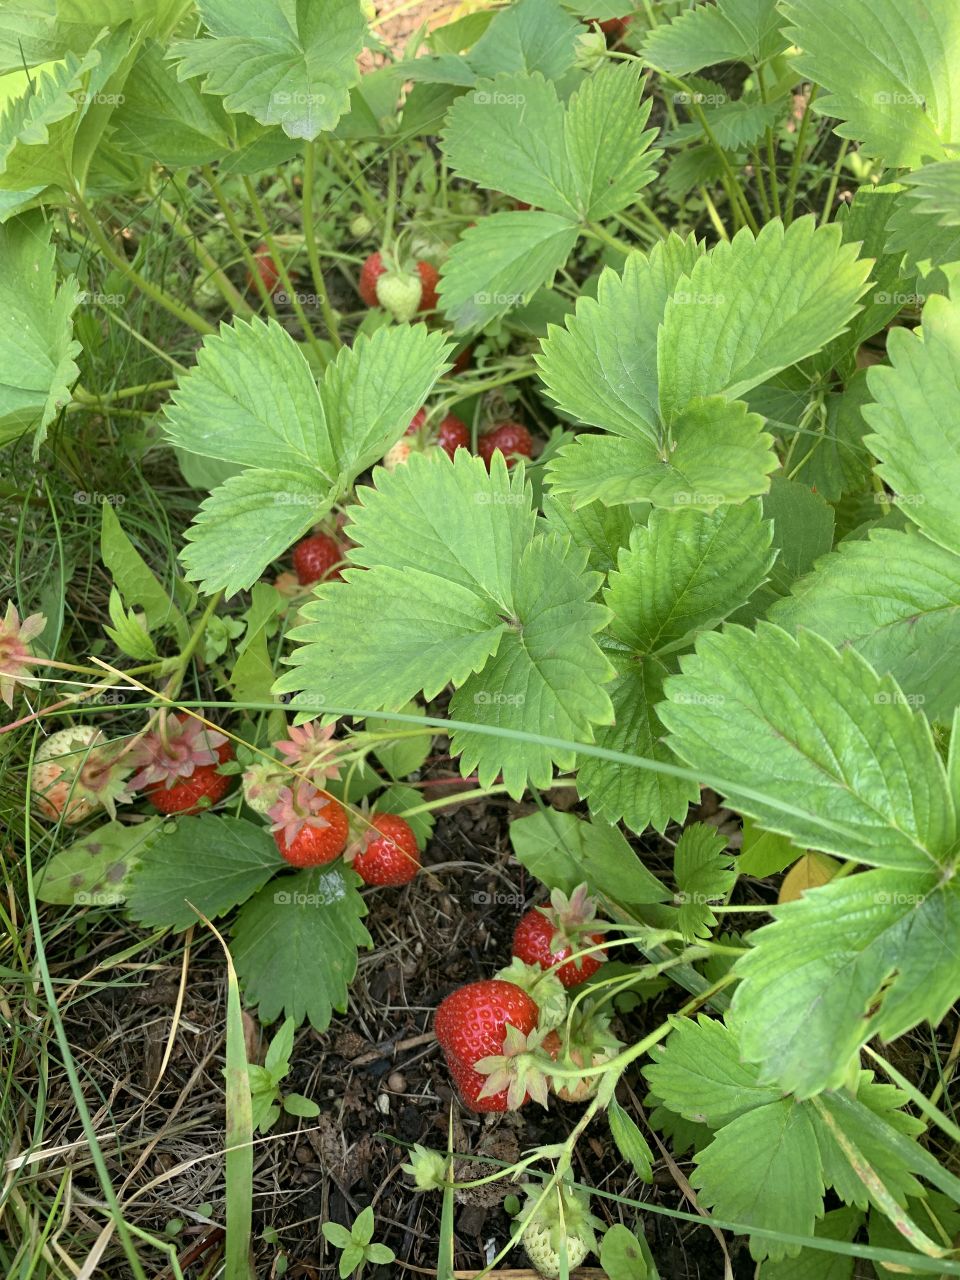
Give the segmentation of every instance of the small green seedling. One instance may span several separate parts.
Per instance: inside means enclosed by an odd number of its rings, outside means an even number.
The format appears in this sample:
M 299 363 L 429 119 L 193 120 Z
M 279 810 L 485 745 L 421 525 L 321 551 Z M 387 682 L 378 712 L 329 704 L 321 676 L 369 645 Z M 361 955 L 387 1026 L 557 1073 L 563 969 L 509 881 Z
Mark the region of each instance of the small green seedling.
M 338 1223 L 328 1222 L 323 1224 L 322 1232 L 328 1242 L 342 1251 L 339 1263 L 339 1274 L 342 1280 L 353 1274 L 360 1274 L 365 1263 L 384 1264 L 394 1261 L 396 1254 L 387 1246 L 371 1242 L 374 1228 L 374 1214 L 371 1206 L 367 1206 L 359 1214 L 350 1230 Z
M 281 1109 L 289 1114 L 306 1118 L 317 1117 L 320 1109 L 316 1103 L 296 1093 L 282 1095 L 279 1087 L 280 1083 L 289 1073 L 295 1026 L 294 1018 L 288 1018 L 273 1038 L 268 1049 L 263 1066 L 247 1064 L 251 1091 L 253 1127 L 263 1133 L 269 1132 L 280 1115 Z

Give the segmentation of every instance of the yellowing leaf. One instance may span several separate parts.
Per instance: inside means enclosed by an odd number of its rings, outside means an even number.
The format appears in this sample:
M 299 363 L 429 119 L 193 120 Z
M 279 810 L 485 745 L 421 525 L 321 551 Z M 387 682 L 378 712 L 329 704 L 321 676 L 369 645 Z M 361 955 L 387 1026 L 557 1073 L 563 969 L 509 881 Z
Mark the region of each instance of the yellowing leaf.
M 782 882 L 778 898 L 779 903 L 795 901 L 808 889 L 817 887 L 826 883 L 833 878 L 839 868 L 839 863 L 831 857 L 814 852 L 802 855 L 789 871 Z

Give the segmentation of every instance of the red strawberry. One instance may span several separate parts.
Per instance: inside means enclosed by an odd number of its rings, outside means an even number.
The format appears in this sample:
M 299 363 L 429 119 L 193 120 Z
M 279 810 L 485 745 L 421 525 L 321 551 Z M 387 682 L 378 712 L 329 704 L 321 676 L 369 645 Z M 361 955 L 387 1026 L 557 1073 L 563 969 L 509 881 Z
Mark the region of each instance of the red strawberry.
M 449 414 L 441 420 L 437 432 L 437 444 L 452 458 L 459 447 L 469 448 L 470 438 L 469 428 L 463 422 L 453 414 Z
M 423 291 L 419 307 L 419 311 L 431 311 L 436 309 L 438 305 L 437 285 L 439 281 L 439 273 L 433 265 L 425 261 L 421 260 L 416 263 L 416 268 L 421 280 Z
M 262 241 L 254 248 L 254 258 L 258 275 L 268 293 L 273 294 L 279 279 L 279 272 L 266 242 Z M 248 285 L 252 286 L 254 282 L 253 277 L 248 271 Z
M 496 979 L 472 983 L 457 989 L 443 1000 L 437 1010 L 434 1027 L 436 1036 L 445 1054 L 450 1070 L 466 1104 L 475 1110 L 496 1111 L 506 1110 L 507 1090 L 482 1100 L 476 1097 L 488 1078 L 473 1069 L 481 1059 L 503 1054 L 509 1024 L 526 1037 L 536 1028 L 539 1012 L 536 1002 L 526 993 L 512 983 Z
M 362 266 L 359 278 L 358 290 L 363 301 L 369 307 L 374 308 L 379 306 L 376 291 L 376 283 L 378 279 L 387 269 L 382 260 L 382 254 L 378 251 L 368 256 Z
M 515 455 L 521 455 L 529 458 L 532 454 L 532 438 L 526 427 L 519 423 L 509 422 L 500 425 L 487 434 L 480 437 L 478 441 L 478 455 L 483 458 L 489 469 L 493 453 L 499 451 L 508 457 L 507 466 L 512 468 L 515 463 Z
M 568 988 L 578 986 L 595 973 L 603 961 L 603 955 L 587 955 L 562 963 L 569 956 L 603 940 L 603 934 L 588 932 L 586 927 L 595 915 L 596 905 L 587 895 L 586 886 L 579 886 L 569 898 L 557 890 L 551 894 L 551 907 L 530 909 L 521 919 L 514 932 L 512 954 L 528 964 L 538 965 L 543 969 L 554 969 L 563 985 Z
M 403 885 L 413 880 L 420 868 L 420 854 L 413 831 L 403 818 L 390 814 L 380 814 L 371 819 L 371 825 L 362 838 L 362 848 L 353 856 L 352 865 L 367 885 L 390 887 Z
M 415 414 L 405 432 L 406 435 L 414 435 L 418 433 L 422 427 L 426 419 L 426 408 L 421 408 Z
M 454 358 L 451 373 L 459 374 L 465 371 L 469 364 L 473 351 L 473 344 L 469 344 Z
M 296 867 L 310 867 L 328 863 L 336 859 L 344 850 L 349 833 L 348 818 L 343 806 L 302 779 L 294 788 L 282 787 L 277 802 L 268 812 L 273 821 L 272 829 L 277 846 L 284 859 Z
M 341 575 L 339 571 L 331 572 L 343 559 L 343 553 L 336 541 L 327 535 L 321 533 L 312 535 L 304 539 L 295 547 L 292 558 L 298 580 L 301 585 L 308 585 L 326 578 L 340 579 Z
M 229 790 L 233 778 L 217 771 L 218 766 L 213 764 L 194 765 L 192 773 L 182 781 L 168 787 L 161 781 L 144 788 L 144 793 L 157 810 L 165 814 L 194 814 L 217 803 Z M 233 759 L 234 753 L 232 745 L 228 740 L 215 749 L 220 764 Z
M 625 33 L 630 20 L 630 15 L 624 17 L 616 17 L 604 20 L 600 20 L 587 18 L 583 20 L 589 24 L 596 22 L 608 40 L 611 45 L 615 45 L 621 40 Z

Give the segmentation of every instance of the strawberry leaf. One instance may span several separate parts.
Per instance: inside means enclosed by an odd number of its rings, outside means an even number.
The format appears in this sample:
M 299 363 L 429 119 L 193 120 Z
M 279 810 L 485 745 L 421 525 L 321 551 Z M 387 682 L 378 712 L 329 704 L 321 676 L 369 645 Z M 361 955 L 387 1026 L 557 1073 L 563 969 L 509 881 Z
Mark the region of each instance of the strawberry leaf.
M 207 34 L 200 38 L 175 42 L 169 56 L 177 62 L 181 80 L 203 75 L 203 92 L 222 96 L 227 112 L 246 112 L 264 126 L 280 125 L 289 137 L 312 140 L 325 130 L 332 130 L 349 106 L 349 90 L 360 81 L 357 60 L 364 43 L 366 23 L 357 0 L 314 0 L 309 4 L 286 5 L 280 0 L 265 0 L 254 9 L 236 5 L 227 0 L 198 0 L 197 9 Z
M 912 705 L 922 706 L 929 717 L 948 724 L 960 699 L 960 672 L 952 658 L 960 641 L 960 557 L 915 533 L 877 528 L 866 540 L 845 542 L 833 554 L 820 561 L 816 570 L 794 584 L 792 595 L 773 606 L 769 618 L 790 631 L 803 627 L 816 631 L 836 646 L 853 645 L 878 672 L 891 674 Z
M 46 436 L 47 427 L 71 397 L 70 389 L 80 373 L 74 358 L 80 353 L 80 343 L 73 338 L 72 316 L 81 299 L 75 278 L 70 276 L 57 288 L 53 247 L 50 243 L 51 223 L 44 224 L 38 214 L 24 214 L 0 227 L 0 257 L 5 265 L 0 280 L 0 306 L 5 319 L 0 340 L 0 446 L 33 429 L 36 452 Z
M 775 921 L 752 935 L 753 949 L 735 965 L 741 982 L 732 1001 L 745 1057 L 761 1065 L 761 1078 L 805 1096 L 843 1084 L 851 1058 L 875 1034 L 889 1041 L 925 1019 L 936 1025 L 960 994 L 960 963 L 953 942 L 960 929 L 960 893 L 954 883 L 935 875 L 882 869 L 835 880 L 773 910 Z
M 696 654 L 681 658 L 682 674 L 666 680 L 667 700 L 657 710 L 672 735 L 667 742 L 708 784 L 713 776 L 731 784 L 722 788 L 734 806 L 772 831 L 785 834 L 801 845 L 874 865 L 930 874 L 943 864 L 956 838 L 956 820 L 943 766 L 924 716 L 908 707 L 905 697 L 889 677 L 880 678 L 852 648 L 838 652 L 814 633 L 802 631 L 796 639 L 769 623 L 760 623 L 756 635 L 736 625 L 699 638 Z
M 674 875 L 678 890 L 675 900 L 679 908 L 679 929 L 687 941 L 692 942 L 699 938 L 709 937 L 717 920 L 711 908 L 714 904 L 725 902 L 737 879 L 737 871 L 731 869 L 732 856 L 724 852 L 727 840 L 711 826 L 696 822 L 684 830 L 676 846 L 674 860 Z
M 880 460 L 877 472 L 902 500 L 904 513 L 929 537 L 948 550 L 960 553 L 960 511 L 954 497 L 960 484 L 960 300 L 933 295 L 924 307 L 921 328 L 914 332 L 900 326 L 889 333 L 887 347 L 890 365 L 870 370 L 867 382 L 877 404 L 865 406 L 863 414 L 874 431 L 865 441 Z
M 519 1 L 495 12 L 492 21 L 465 57 L 469 66 L 478 76 L 491 77 L 501 72 L 540 73 L 549 80 L 558 80 L 573 67 L 576 36 L 584 30 L 583 25 L 554 0 L 517 0 Z
M 754 64 L 765 61 L 782 51 L 787 41 L 778 33 L 783 20 L 777 9 L 776 0 L 718 0 L 717 5 L 701 4 L 685 11 L 668 23 L 663 23 L 650 32 L 644 46 L 644 59 L 653 66 L 678 75 L 684 75 L 718 63 L 736 61 Z
M 198 921 L 197 910 L 209 918 L 220 916 L 252 895 L 284 865 L 268 829 L 245 820 L 210 814 L 178 821 L 172 831 L 165 831 L 140 854 L 140 861 L 131 876 L 127 903 L 131 916 L 141 924 L 182 930 Z
M 297 669 L 280 679 L 276 690 L 301 693 L 293 705 L 362 706 L 370 710 L 396 710 L 421 692 L 430 700 L 449 682 L 459 687 L 450 706 L 456 718 L 552 736 L 591 739 L 593 724 L 611 719 L 610 700 L 599 686 L 613 673 L 592 637 L 608 620 L 608 611 L 591 602 L 600 578 L 586 569 L 586 556 L 553 535 L 535 535 L 535 514 L 521 468 L 510 474 L 497 454 L 488 475 L 483 462 L 460 450 L 452 464 L 445 455 L 415 455 L 396 472 L 376 471 L 377 488 L 363 491 L 362 504 L 352 510 L 350 561 L 366 569 L 346 569 L 343 583 L 324 584 L 302 612 L 305 623 L 290 634 L 300 645 L 289 660 Z M 548 786 L 555 751 L 455 730 L 454 739 L 464 773 L 474 766 L 489 780 L 502 768 L 512 793 L 521 794 L 527 774 Z
M 479 328 L 508 311 L 524 305 L 536 290 L 551 283 L 556 273 L 564 264 L 577 241 L 578 233 L 574 224 L 556 214 L 531 210 L 526 212 L 496 213 L 483 218 L 476 226 L 468 228 L 453 247 L 444 265 L 438 290 L 443 309 L 458 331 Z
M 361 879 L 349 869 L 336 866 L 317 868 L 280 879 L 262 888 L 240 911 L 232 931 L 232 956 L 249 1005 L 257 1006 L 260 1022 L 270 1023 L 282 1015 L 292 1018 L 298 1026 L 306 1017 L 317 1031 L 326 1029 L 334 1010 L 345 1010 L 348 987 L 357 969 L 357 947 L 371 945 L 371 940 L 361 920 L 367 911 L 357 889 Z
M 951 53 L 960 37 L 960 12 L 951 0 L 791 0 L 783 6 L 789 25 L 784 34 L 802 50 L 796 60 L 797 70 L 828 90 L 816 100 L 816 111 L 841 120 L 835 131 L 842 137 L 858 139 L 867 153 L 883 160 L 886 166 L 912 168 L 927 161 L 947 159 L 947 144 L 955 141 L 955 123 L 960 113 L 960 90 Z
M 162 819 L 151 818 L 133 826 L 114 821 L 107 822 L 78 839 L 45 862 L 38 880 L 37 896 L 40 901 L 60 905 L 106 905 L 123 903 L 133 866 L 159 833 Z

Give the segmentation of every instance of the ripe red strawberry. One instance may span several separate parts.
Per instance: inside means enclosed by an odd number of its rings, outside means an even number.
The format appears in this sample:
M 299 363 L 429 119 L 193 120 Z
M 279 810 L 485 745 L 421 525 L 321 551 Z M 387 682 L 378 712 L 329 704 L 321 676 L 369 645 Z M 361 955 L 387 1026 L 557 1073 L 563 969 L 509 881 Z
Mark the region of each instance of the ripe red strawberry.
M 443 1000 L 437 1010 L 434 1027 L 436 1036 L 444 1052 L 452 1075 L 466 1105 L 480 1111 L 501 1111 L 506 1109 L 507 1090 L 480 1100 L 477 1096 L 488 1078 L 473 1069 L 482 1059 L 502 1054 L 507 1036 L 507 1027 L 512 1026 L 526 1037 L 536 1028 L 539 1014 L 538 1006 L 530 996 L 512 983 L 496 979 L 473 982 L 457 989 Z
M 454 358 L 451 373 L 458 374 L 463 373 L 469 365 L 473 350 L 473 344 L 469 344 Z
M 362 848 L 353 857 L 351 864 L 367 885 L 390 887 L 404 885 L 414 879 L 420 868 L 420 854 L 413 831 L 404 819 L 392 814 L 381 814 L 372 818 L 371 825 L 361 839 Z
M 453 414 L 448 414 L 441 421 L 437 430 L 437 444 L 452 458 L 459 447 L 469 448 L 470 438 L 469 428 L 463 422 Z
M 217 771 L 219 765 L 211 764 L 194 765 L 192 773 L 182 781 L 167 787 L 162 781 L 144 787 L 144 793 L 154 807 L 163 814 L 194 814 L 213 805 L 225 796 L 231 785 L 232 778 Z M 216 748 L 218 763 L 222 764 L 234 758 L 233 745 L 227 740 Z
M 367 257 L 362 266 L 359 278 L 358 290 L 363 301 L 368 307 L 374 308 L 378 306 L 378 301 L 376 291 L 376 283 L 379 277 L 386 272 L 387 268 L 383 262 L 381 253 L 377 251 Z
M 422 427 L 426 419 L 426 408 L 421 408 L 415 414 L 405 432 L 406 435 L 414 435 L 418 433 Z
M 595 915 L 596 903 L 587 896 L 586 885 L 580 885 L 569 898 L 555 889 L 549 907 L 531 909 L 521 918 L 514 932 L 512 954 L 528 964 L 538 965 L 543 969 L 553 969 L 565 987 L 570 988 L 580 985 L 595 973 L 603 961 L 602 954 L 588 955 L 562 963 L 569 956 L 603 940 L 602 933 L 589 932 L 587 927 Z
M 279 279 L 279 272 L 266 242 L 262 241 L 255 247 L 253 254 L 258 276 L 269 294 L 273 294 Z M 253 276 L 248 271 L 248 285 L 253 286 L 254 282 Z
M 295 867 L 310 867 L 332 862 L 344 851 L 349 833 L 348 817 L 342 805 L 305 781 L 299 781 L 294 788 L 286 787 L 281 789 L 277 803 L 269 809 L 269 816 L 274 819 L 272 829 L 278 849 L 285 860 Z
M 419 307 L 419 311 L 431 311 L 436 309 L 438 305 L 437 285 L 440 279 L 438 270 L 430 263 L 421 260 L 416 263 L 416 268 L 422 284 L 422 295 Z
M 489 469 L 493 453 L 499 451 L 506 455 L 508 468 L 515 466 L 515 455 L 521 455 L 528 458 L 532 456 L 532 438 L 526 427 L 519 423 L 509 422 L 500 425 L 487 434 L 480 437 L 478 441 L 478 453 Z
M 321 533 L 312 535 L 304 539 L 295 547 L 292 558 L 298 580 L 301 585 L 308 585 L 327 578 L 339 579 L 341 575 L 339 571 L 330 571 L 343 560 L 342 550 L 335 540 L 327 535 Z

